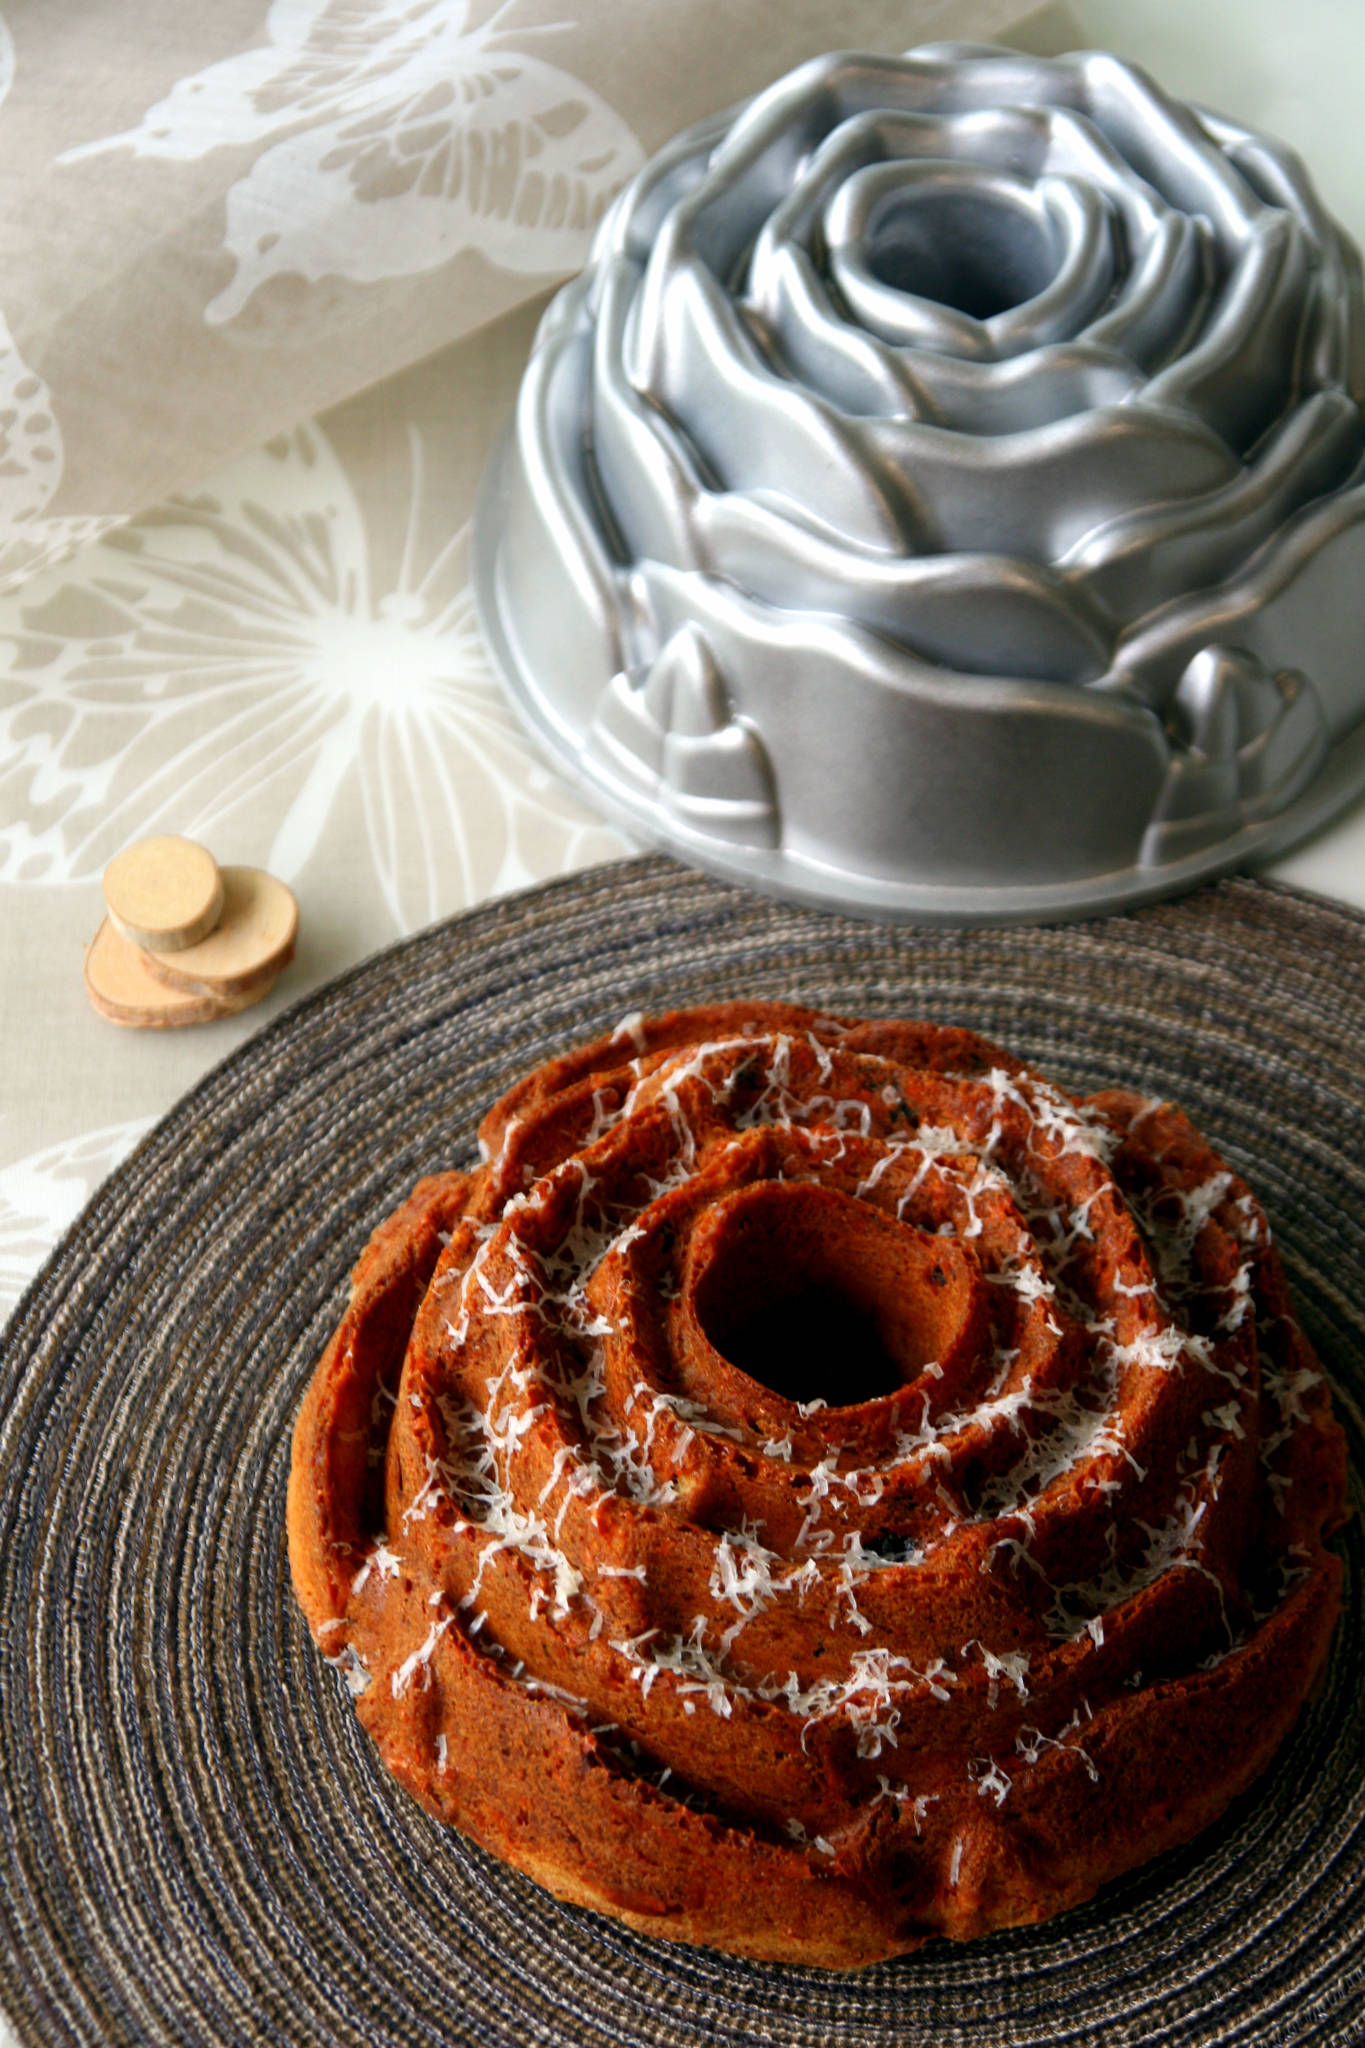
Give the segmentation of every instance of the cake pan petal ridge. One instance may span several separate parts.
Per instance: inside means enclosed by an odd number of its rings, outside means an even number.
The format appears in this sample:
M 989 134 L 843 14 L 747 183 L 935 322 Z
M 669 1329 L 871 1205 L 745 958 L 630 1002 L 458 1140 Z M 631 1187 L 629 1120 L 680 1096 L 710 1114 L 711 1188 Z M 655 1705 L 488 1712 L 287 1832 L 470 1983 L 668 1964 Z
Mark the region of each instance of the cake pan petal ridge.
M 587 269 L 550 304 L 479 511 L 475 583 L 486 634 L 514 701 L 546 751 L 627 825 L 702 865 L 762 888 L 859 912 L 970 921 L 1083 915 L 1158 896 L 1291 842 L 1365 786 L 1365 681 L 1355 631 L 1365 578 L 1365 379 L 1360 258 L 1285 147 L 1169 97 L 1138 68 L 1096 51 L 1048 60 L 958 43 L 889 58 L 842 53 L 808 63 L 749 103 L 682 133 L 617 197 Z

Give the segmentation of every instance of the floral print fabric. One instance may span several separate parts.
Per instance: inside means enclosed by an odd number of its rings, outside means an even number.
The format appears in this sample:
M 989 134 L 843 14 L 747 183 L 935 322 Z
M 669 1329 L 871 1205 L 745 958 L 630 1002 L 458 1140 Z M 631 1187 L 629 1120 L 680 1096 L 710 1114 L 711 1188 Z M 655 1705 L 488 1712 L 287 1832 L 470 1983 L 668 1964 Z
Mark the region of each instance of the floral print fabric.
M 532 752 L 507 710 L 481 645 L 469 583 L 469 540 L 478 480 L 515 390 L 545 289 L 581 264 L 612 195 L 676 126 L 759 86 L 827 41 L 823 11 L 766 0 L 738 12 L 725 0 L 262 0 L 107 0 L 77 11 L 0 3 L 0 147 L 7 170 L 7 257 L 0 297 L 0 1030 L 0 1321 L 86 1198 L 179 1092 L 284 1004 L 388 941 L 491 896 L 622 852 L 625 843 Z M 199 1031 L 118 1033 L 91 1014 L 80 985 L 82 948 L 99 924 L 101 869 L 118 848 L 160 829 L 199 836 L 221 860 L 265 864 L 292 884 L 303 907 L 298 959 L 264 1007 Z M 939 0 L 855 0 L 841 12 L 840 36 L 888 50 L 936 28 Z M 1015 0 L 964 0 L 954 31 L 987 34 L 1022 10 Z

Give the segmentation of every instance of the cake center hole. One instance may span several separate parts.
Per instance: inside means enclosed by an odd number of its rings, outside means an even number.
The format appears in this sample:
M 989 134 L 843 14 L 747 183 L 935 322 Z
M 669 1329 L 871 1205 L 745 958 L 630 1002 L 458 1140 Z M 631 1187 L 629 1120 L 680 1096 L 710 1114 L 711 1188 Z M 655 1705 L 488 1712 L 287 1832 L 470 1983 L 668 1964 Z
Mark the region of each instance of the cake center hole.
M 945 1240 L 930 1238 L 838 1192 L 802 1183 L 763 1182 L 717 1203 L 697 1241 L 691 1298 L 705 1338 L 730 1365 L 789 1401 L 846 1406 L 877 1399 L 912 1381 L 947 1348 L 963 1322 L 970 1286 L 964 1254 Z
M 901 1367 L 887 1346 L 875 1315 L 853 1296 L 832 1285 L 809 1285 L 785 1296 L 773 1297 L 717 1335 L 708 1331 L 711 1341 L 734 1366 L 787 1399 L 801 1403 L 820 1398 L 829 1405 L 849 1405 L 881 1397 L 905 1382 Z
M 874 278 L 893 289 L 930 300 L 984 321 L 1040 294 L 1053 279 L 1059 258 L 1050 233 L 1029 210 L 1001 196 L 970 192 L 911 190 L 887 195 L 866 231 L 865 261 Z

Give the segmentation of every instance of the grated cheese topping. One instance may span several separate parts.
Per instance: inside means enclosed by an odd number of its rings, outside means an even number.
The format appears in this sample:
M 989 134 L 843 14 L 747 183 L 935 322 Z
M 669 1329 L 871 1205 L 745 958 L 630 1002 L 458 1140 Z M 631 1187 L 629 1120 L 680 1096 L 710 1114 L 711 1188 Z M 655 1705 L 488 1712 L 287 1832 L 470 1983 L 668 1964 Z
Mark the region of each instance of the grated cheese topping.
M 392 1537 L 369 1545 L 350 1579 L 350 1598 L 385 1599 L 441 1559 L 419 1626 L 387 1676 L 394 1702 L 430 1691 L 451 1630 L 505 1683 L 558 1707 L 661 1796 L 705 1807 L 707 1794 L 666 1758 L 669 1732 L 700 1715 L 769 1731 L 780 1755 L 830 1757 L 942 1857 L 955 1887 L 965 1851 L 950 1793 L 918 1776 L 934 1725 L 973 1715 L 960 1796 L 1005 1815 L 1022 1776 L 1043 1766 L 1099 1781 L 1084 1731 L 1145 1683 L 1133 1656 L 1151 1600 L 1204 1600 L 1209 1619 L 1192 1664 L 1212 1672 L 1275 1610 L 1249 1611 L 1227 1571 L 1221 1501 L 1255 1479 L 1281 1523 L 1293 1509 L 1292 1445 L 1320 1412 L 1322 1376 L 1265 1322 L 1259 1281 L 1271 1240 L 1262 1210 L 1219 1163 L 1195 1173 L 1169 1131 L 1176 1113 L 1155 1100 L 1113 1117 L 1022 1071 L 911 1074 L 808 1031 L 745 1033 L 650 1055 L 643 1017 L 628 1015 L 610 1043 L 634 1049 L 629 1090 L 592 1090 L 573 1150 L 451 1236 L 438 1369 L 408 1372 L 401 1401 L 380 1384 L 370 1407 L 378 1458 L 401 1456 L 409 1482 Z M 829 1188 L 927 1240 L 951 1239 L 964 1259 L 972 1341 L 950 1332 L 877 1401 L 857 1405 L 709 1388 L 688 1347 L 695 1316 L 692 1234 L 729 1192 L 764 1181 Z M 839 1843 L 804 1813 L 773 1809 L 774 1825 L 803 1852 L 827 1860 Z M 1047 1719 L 1058 1676 L 1080 1660 L 1099 1705 Z M 350 1640 L 330 1660 L 358 1695 L 374 1675 Z M 1273 1578 L 1283 1603 L 1311 1565 L 1287 1549 Z M 952 1583 L 963 1626 L 945 1635 L 935 1588 Z M 498 1159 L 510 1160 L 532 1126 L 511 1118 Z

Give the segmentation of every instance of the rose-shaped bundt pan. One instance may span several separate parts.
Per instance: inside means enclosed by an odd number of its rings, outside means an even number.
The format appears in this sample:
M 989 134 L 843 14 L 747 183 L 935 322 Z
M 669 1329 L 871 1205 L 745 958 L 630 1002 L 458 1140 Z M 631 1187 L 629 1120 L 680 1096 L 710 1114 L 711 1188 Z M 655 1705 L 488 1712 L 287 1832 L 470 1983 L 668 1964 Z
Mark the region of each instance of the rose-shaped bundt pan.
M 662 1935 L 761 1956 L 842 1967 L 1052 1914 L 1206 1825 L 1261 1772 L 1317 1680 L 1337 1612 L 1340 1565 L 1322 1542 L 1344 1515 L 1343 1442 L 1254 1197 L 1171 1105 L 1114 1092 L 1078 1102 L 967 1030 L 842 1020 L 782 1005 L 731 1005 L 641 1021 L 531 1074 L 484 1121 L 482 1168 L 427 1180 L 374 1237 L 297 1423 L 288 1512 L 294 1581 L 320 1647 L 346 1676 L 387 1766 L 424 1804 L 560 1894 Z
M 1150 897 L 1289 842 L 1365 783 L 1365 669 L 1358 647 L 1365 562 L 1360 261 L 1285 148 L 1170 99 L 1137 68 L 1094 52 L 1048 62 L 993 48 L 942 45 L 898 59 L 842 55 L 808 64 L 739 111 L 685 132 L 625 189 L 602 226 L 589 269 L 550 306 L 479 516 L 477 583 L 484 628 L 515 701 L 552 756 L 618 816 L 700 864 L 781 892 L 856 910 L 968 919 L 1075 915 Z

